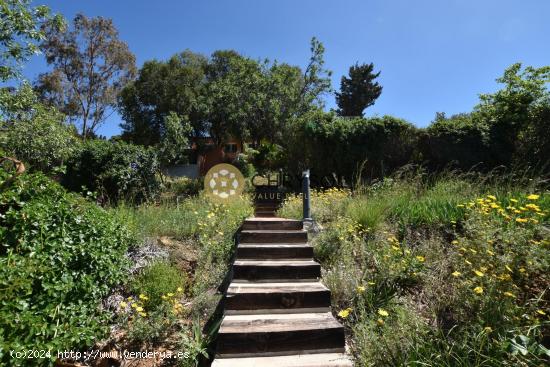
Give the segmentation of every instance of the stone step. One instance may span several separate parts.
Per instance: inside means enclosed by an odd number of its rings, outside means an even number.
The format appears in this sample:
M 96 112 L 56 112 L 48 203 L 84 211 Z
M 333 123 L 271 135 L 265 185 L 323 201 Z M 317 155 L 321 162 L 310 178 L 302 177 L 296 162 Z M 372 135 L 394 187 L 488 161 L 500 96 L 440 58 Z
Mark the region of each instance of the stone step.
M 240 234 L 240 243 L 274 243 L 278 242 L 301 243 L 307 243 L 307 231 L 303 230 L 243 230 Z
M 264 243 L 254 244 L 242 243 L 237 246 L 237 259 L 294 259 L 313 259 L 313 247 L 306 244 L 292 244 Z
M 280 218 L 251 218 L 244 221 L 242 228 L 242 230 L 273 230 L 271 229 L 280 230 L 299 230 L 303 229 L 303 225 L 302 221 Z
M 344 353 L 344 328 L 334 318 L 330 312 L 321 313 L 279 314 L 232 315 L 226 315 L 223 320 L 218 333 L 217 344 L 217 357 L 239 357 L 279 355 L 287 355 L 292 353 L 301 354 L 305 352 L 338 353 Z
M 225 301 L 225 314 L 250 313 L 291 313 L 308 312 L 303 309 L 318 312 L 329 312 L 330 304 L 330 290 L 319 282 L 305 282 L 301 283 L 231 283 L 227 291 Z
M 318 354 L 301 354 L 280 356 L 260 357 L 236 358 L 224 358 L 216 359 L 211 366 L 214 367 L 352 367 L 353 365 L 352 361 L 343 353 L 320 353 Z
M 321 274 L 320 264 L 312 260 L 242 260 L 236 259 L 233 265 L 233 278 L 237 280 L 259 281 L 272 280 L 276 280 L 280 282 L 287 280 L 308 280 L 317 280 Z

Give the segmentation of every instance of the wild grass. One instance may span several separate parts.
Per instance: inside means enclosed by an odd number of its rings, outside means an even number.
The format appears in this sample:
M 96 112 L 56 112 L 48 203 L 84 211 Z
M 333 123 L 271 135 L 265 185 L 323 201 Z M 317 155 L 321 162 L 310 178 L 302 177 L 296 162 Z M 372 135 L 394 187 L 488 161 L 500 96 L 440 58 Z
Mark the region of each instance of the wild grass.
M 550 195 L 545 189 L 546 181 L 513 174 L 504 176 L 449 173 L 430 177 L 419 172 L 386 179 L 373 185 L 355 187 L 353 192 L 338 190 L 316 192 L 312 197 L 313 216 L 324 230 L 312 239 L 316 257 L 323 265 L 323 280 L 331 290 L 333 307 L 350 332 L 349 344 L 358 366 L 542 366 L 550 356 L 547 336 L 550 332 L 550 298 L 547 291 L 550 281 L 549 229 Z M 301 206 L 300 197 L 290 197 L 279 212 L 299 219 Z

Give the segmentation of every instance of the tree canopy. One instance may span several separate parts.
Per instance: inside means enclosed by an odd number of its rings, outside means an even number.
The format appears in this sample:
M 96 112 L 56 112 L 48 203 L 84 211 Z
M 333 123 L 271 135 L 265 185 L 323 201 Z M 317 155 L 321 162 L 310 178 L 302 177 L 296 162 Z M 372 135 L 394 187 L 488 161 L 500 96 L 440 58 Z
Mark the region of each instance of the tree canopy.
M 50 22 L 45 23 L 42 28 L 45 38 L 40 46 L 46 57 L 46 61 L 54 67 L 51 72 L 39 75 L 36 88 L 43 100 L 56 107 L 65 114 L 73 123 L 80 123 L 81 135 L 85 138 L 89 135 L 94 133 L 110 114 L 115 106 L 118 93 L 135 74 L 135 57 L 130 51 L 127 45 L 118 38 L 118 33 L 111 19 L 101 17 L 89 18 L 82 14 L 77 14 L 72 23 L 72 28 L 65 27 L 60 29 Z
M 340 116 L 357 117 L 358 116 L 362 117 L 365 109 L 374 104 L 377 98 L 381 95 L 382 87 L 375 79 L 380 75 L 380 72 L 374 73 L 374 66 L 371 62 L 370 64 L 356 64 L 349 69 L 349 77 L 342 76 L 341 81 L 340 92 L 336 94 L 336 101 L 339 108 L 337 111 Z
M 296 66 L 265 60 L 255 60 L 240 54 L 233 50 L 218 50 L 208 57 L 188 51 L 175 55 L 165 62 L 155 60 L 146 62 L 139 72 L 136 80 L 130 83 L 123 89 L 119 99 L 119 108 L 125 121 L 122 125 L 124 139 L 140 144 L 153 145 L 160 141 L 165 129 L 165 119 L 172 111 L 191 125 L 195 136 L 210 135 L 219 146 L 230 136 L 243 140 L 248 139 L 258 141 L 265 138 L 275 141 L 281 141 L 283 126 L 290 118 L 322 105 L 321 95 L 330 90 L 330 72 L 324 69 L 323 62 L 324 47 L 314 38 L 311 45 L 312 56 L 305 71 Z

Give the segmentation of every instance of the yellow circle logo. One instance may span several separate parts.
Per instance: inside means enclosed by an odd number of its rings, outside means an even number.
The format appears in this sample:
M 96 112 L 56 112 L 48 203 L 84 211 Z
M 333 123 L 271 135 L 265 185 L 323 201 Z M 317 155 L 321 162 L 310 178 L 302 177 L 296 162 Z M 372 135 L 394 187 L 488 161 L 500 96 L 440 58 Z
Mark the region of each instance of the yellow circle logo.
M 223 163 L 216 165 L 209 170 L 205 176 L 204 185 L 205 191 L 208 196 L 217 201 L 227 201 L 239 197 L 244 190 L 245 182 L 244 177 L 238 169 L 232 165 Z

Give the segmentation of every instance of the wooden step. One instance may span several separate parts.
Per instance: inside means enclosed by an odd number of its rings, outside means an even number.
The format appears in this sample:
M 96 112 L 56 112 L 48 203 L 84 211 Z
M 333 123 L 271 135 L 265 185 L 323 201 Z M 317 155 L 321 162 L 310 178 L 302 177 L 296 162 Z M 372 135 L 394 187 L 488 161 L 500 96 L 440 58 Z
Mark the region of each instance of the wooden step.
M 225 315 L 218 333 L 217 346 L 217 356 L 222 357 L 237 357 L 279 355 L 295 353 L 300 354 L 304 352 L 344 353 L 344 328 L 334 318 L 330 312 L 320 313 L 237 315 Z
M 259 203 L 254 206 L 257 209 L 263 209 L 270 210 L 275 209 L 275 210 L 279 208 L 280 206 L 279 204 L 267 203 Z
M 236 259 L 233 265 L 233 278 L 242 280 L 255 281 L 276 280 L 283 282 L 286 280 L 317 280 L 320 276 L 320 264 L 312 260 L 242 260 Z
M 255 217 L 264 218 L 272 218 L 276 217 L 276 215 L 275 211 L 255 211 Z
M 256 244 L 242 243 L 237 246 L 237 259 L 293 259 L 291 258 L 300 259 L 313 259 L 313 247 L 306 244 L 296 244 L 262 243 Z
M 242 228 L 244 230 L 273 230 L 271 229 L 280 230 L 299 230 L 303 229 L 303 225 L 302 221 L 280 218 L 251 218 L 244 221 Z
M 302 354 L 281 356 L 259 357 L 237 358 L 219 358 L 215 360 L 211 366 L 214 367 L 352 367 L 353 365 L 352 361 L 344 354 L 340 353 L 321 353 L 317 354 Z
M 303 230 L 243 230 L 240 234 L 240 243 L 274 243 L 278 242 L 301 243 L 307 243 L 307 231 Z
M 321 282 L 306 282 L 302 283 L 231 283 L 227 291 L 225 301 L 225 310 L 226 314 L 246 313 L 253 313 L 306 312 L 302 309 L 309 309 L 316 312 L 329 312 L 330 304 L 330 291 Z

